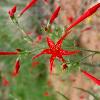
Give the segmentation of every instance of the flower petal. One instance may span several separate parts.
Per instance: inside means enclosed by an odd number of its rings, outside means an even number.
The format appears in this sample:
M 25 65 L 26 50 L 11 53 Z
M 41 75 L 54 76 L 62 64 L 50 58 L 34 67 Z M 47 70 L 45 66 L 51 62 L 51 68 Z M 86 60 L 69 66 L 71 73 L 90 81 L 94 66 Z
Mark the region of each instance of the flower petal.
M 71 55 L 76 54 L 80 52 L 79 50 L 71 51 L 64 50 L 60 50 L 61 54 L 66 56 L 67 55 Z
M 47 40 L 48 46 L 51 48 L 49 49 L 53 49 L 55 46 L 54 42 L 48 37 L 47 36 Z
M 44 50 L 40 53 L 33 57 L 32 60 L 33 60 L 38 57 L 42 55 L 43 54 L 51 54 L 51 53 L 50 49 L 46 49 Z
M 58 16 L 58 14 L 60 10 L 60 6 L 58 6 L 52 15 L 50 19 L 50 24 L 52 24 L 57 16 Z
M 33 0 L 28 4 L 27 4 L 25 8 L 23 8 L 19 15 L 19 16 L 23 15 L 25 11 L 26 11 L 34 5 L 37 1 L 38 0 Z
M 18 54 L 17 50 L 16 52 L 8 52 L 2 51 L 1 50 L 0 55 L 17 55 Z
M 61 45 L 63 41 L 70 32 L 71 31 L 67 32 L 67 30 L 61 38 L 60 38 L 56 44 L 56 48 L 59 48 L 57 49 L 61 48 Z
M 9 81 L 5 78 L 7 77 L 2 77 L 2 85 L 5 86 L 9 86 Z
M 52 55 L 50 59 L 50 74 L 52 74 L 52 71 L 54 60 L 56 57 Z
M 20 60 L 19 57 L 16 61 L 14 70 L 12 74 L 14 76 L 16 76 L 18 74 L 20 67 Z

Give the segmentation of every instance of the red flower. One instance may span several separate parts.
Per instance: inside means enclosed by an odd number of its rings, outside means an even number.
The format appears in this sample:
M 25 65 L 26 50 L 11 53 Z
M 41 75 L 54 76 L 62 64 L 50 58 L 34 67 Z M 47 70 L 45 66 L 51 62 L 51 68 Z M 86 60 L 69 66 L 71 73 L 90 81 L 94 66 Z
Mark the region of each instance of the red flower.
M 49 3 L 49 0 L 42 0 L 46 3 Z
M 90 79 L 95 83 L 98 85 L 100 85 L 100 80 L 96 78 L 87 72 L 83 70 L 81 70 L 82 73 Z
M 67 17 L 67 20 L 71 23 L 72 23 L 74 19 L 71 15 L 70 17 Z
M 32 65 L 33 68 L 37 66 L 38 64 L 39 66 L 39 62 L 33 62 Z
M 18 54 L 17 50 L 16 52 L 8 52 L 2 51 L 1 50 L 0 55 L 17 55 Z
M 15 76 L 18 74 L 20 67 L 20 61 L 21 60 L 17 59 L 15 65 L 14 71 L 13 71 L 12 75 Z
M 36 39 L 38 41 L 36 42 L 41 42 L 42 40 L 42 35 L 38 35 Z
M 16 11 L 16 6 L 17 5 L 13 6 L 14 7 L 10 10 L 8 12 L 11 18 L 12 17 L 13 17 Z
M 33 0 L 28 4 L 27 4 L 25 8 L 23 8 L 19 15 L 19 16 L 23 15 L 23 13 L 33 6 L 37 1 L 38 0 Z
M 9 86 L 9 81 L 4 77 L 2 77 L 2 85 L 5 86 Z
M 52 15 L 50 19 L 50 24 L 52 24 L 57 16 L 58 16 L 58 14 L 60 10 L 60 6 L 58 6 Z
M 80 31 L 83 32 L 93 29 L 92 28 L 92 27 L 87 27 L 84 29 Z
M 46 91 L 44 94 L 44 96 L 49 96 L 49 93 Z
M 69 30 L 78 24 L 85 19 L 90 16 L 94 13 L 95 13 L 98 8 L 100 7 L 100 3 L 97 4 L 90 8 L 86 11 L 75 21 L 66 29 L 68 31 Z
M 66 33 L 60 38 L 56 44 L 48 37 L 47 36 L 47 41 L 49 48 L 44 50 L 40 53 L 33 57 L 33 59 L 34 59 L 42 55 L 43 54 L 50 54 L 51 55 L 50 62 L 50 73 L 52 73 L 52 71 L 53 63 L 55 58 L 58 57 L 58 59 L 60 59 L 64 64 L 65 62 L 65 61 L 63 57 L 62 56 L 72 55 L 78 53 L 79 51 L 80 50 L 71 51 L 63 50 L 61 47 L 61 45 L 63 41 L 68 34 L 68 32 Z

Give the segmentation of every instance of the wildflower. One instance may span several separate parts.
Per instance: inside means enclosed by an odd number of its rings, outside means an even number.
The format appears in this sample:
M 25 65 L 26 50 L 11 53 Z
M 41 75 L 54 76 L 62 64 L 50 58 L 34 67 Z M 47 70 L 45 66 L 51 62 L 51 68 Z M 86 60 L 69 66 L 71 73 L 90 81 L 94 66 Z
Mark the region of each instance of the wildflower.
M 49 79 L 47 82 L 47 86 L 50 87 L 52 87 L 52 81 Z
M 20 62 L 19 57 L 16 61 L 14 70 L 12 74 L 14 76 L 16 76 L 18 74 L 20 67 Z
M 39 63 L 40 62 L 33 62 L 32 65 L 33 68 L 37 66 Z
M 56 44 L 48 37 L 47 36 L 47 41 L 49 48 L 48 48 L 44 50 L 40 53 L 33 57 L 33 60 L 38 57 L 42 55 L 43 54 L 50 54 L 51 55 L 50 62 L 50 73 L 52 73 L 52 69 L 54 61 L 54 60 L 56 57 L 64 63 L 65 63 L 65 61 L 63 57 L 61 56 L 66 56 L 75 54 L 79 52 L 79 50 L 71 51 L 63 50 L 61 47 L 63 41 L 68 34 L 70 32 L 65 33 L 61 38 L 60 38 Z
M 75 21 L 66 29 L 68 31 L 69 30 L 78 24 L 85 19 L 90 16 L 94 13 L 95 13 L 98 8 L 100 7 L 100 3 L 97 4 L 90 8 L 86 11 Z
M 42 35 L 38 35 L 36 39 L 38 41 L 36 42 L 41 42 L 42 40 Z
M 49 0 L 42 0 L 46 3 L 49 3 Z
M 74 19 L 71 15 L 70 17 L 67 17 L 67 20 L 71 23 L 72 23 Z
M 95 83 L 98 85 L 100 85 L 100 80 L 96 78 L 87 72 L 83 70 L 80 71 L 84 74 L 84 75 L 90 79 Z
M 80 95 L 80 100 L 82 100 L 86 97 L 84 95 Z
M 17 55 L 18 54 L 17 50 L 16 52 L 10 52 L 0 51 L 0 55 Z
M 52 24 L 57 16 L 58 16 L 58 14 L 60 10 L 60 6 L 59 5 L 51 16 L 50 19 L 50 24 Z
M 5 86 L 9 86 L 9 81 L 4 77 L 2 77 L 2 85 Z
M 87 27 L 84 29 L 80 31 L 83 32 L 93 29 L 92 28 L 92 27 Z
M 19 15 L 20 17 L 22 15 L 30 8 L 38 1 L 36 0 L 32 0 L 31 2 L 27 4 L 25 8 L 22 9 Z
M 44 94 L 44 96 L 49 96 L 49 93 L 46 91 Z
M 10 16 L 10 17 L 14 17 L 14 15 L 16 11 L 16 6 L 17 5 L 13 6 L 14 7 L 10 10 L 8 12 Z

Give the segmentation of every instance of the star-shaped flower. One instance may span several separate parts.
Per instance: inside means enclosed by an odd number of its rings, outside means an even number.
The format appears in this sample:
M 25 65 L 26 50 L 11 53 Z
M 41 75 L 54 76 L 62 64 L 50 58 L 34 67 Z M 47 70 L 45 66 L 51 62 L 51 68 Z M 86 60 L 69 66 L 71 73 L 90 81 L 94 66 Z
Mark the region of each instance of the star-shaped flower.
M 50 73 L 52 73 L 52 71 L 54 60 L 56 57 L 64 63 L 65 63 L 65 61 L 63 57 L 64 56 L 66 56 L 76 54 L 81 51 L 77 50 L 73 51 L 63 50 L 61 47 L 62 43 L 65 38 L 69 33 L 68 31 L 67 33 L 66 33 L 58 40 L 56 44 L 48 37 L 47 38 L 46 37 L 49 48 L 44 50 L 40 53 L 33 57 L 33 59 L 34 59 L 42 55 L 43 54 L 50 54 L 51 55 L 50 62 Z

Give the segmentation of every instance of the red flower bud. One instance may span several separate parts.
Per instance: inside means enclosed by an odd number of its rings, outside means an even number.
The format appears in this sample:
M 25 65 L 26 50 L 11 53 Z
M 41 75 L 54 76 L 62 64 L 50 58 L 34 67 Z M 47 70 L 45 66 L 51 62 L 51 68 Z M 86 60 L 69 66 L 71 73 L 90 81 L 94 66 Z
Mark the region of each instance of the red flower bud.
M 2 77 L 2 85 L 5 86 L 9 86 L 9 81 L 4 77 Z
M 49 93 L 46 91 L 44 94 L 44 96 L 49 96 Z
M 52 15 L 50 19 L 50 24 L 52 24 L 57 16 L 58 16 L 58 14 L 60 10 L 60 6 L 59 5 Z
M 97 11 L 97 10 L 100 6 L 100 3 L 97 4 L 90 8 L 86 11 L 75 21 L 66 29 L 68 31 L 69 30 L 78 24 L 85 19 L 90 16 Z
M 13 17 L 16 11 L 16 6 L 17 5 L 13 6 L 14 7 L 10 10 L 8 12 L 11 18 L 12 17 Z
M 92 29 L 92 27 L 87 27 L 84 29 L 80 31 L 83 32 L 88 31 Z
M 27 4 L 25 8 L 22 9 L 19 15 L 20 17 L 22 15 L 30 8 L 38 1 L 36 0 L 32 0 L 31 2 Z
M 1 50 L 0 55 L 17 55 L 18 54 L 17 50 L 16 52 L 8 52 L 2 51 Z
M 14 71 L 13 71 L 12 75 L 15 76 L 18 74 L 20 67 L 20 61 L 21 60 L 17 59 L 15 65 Z

